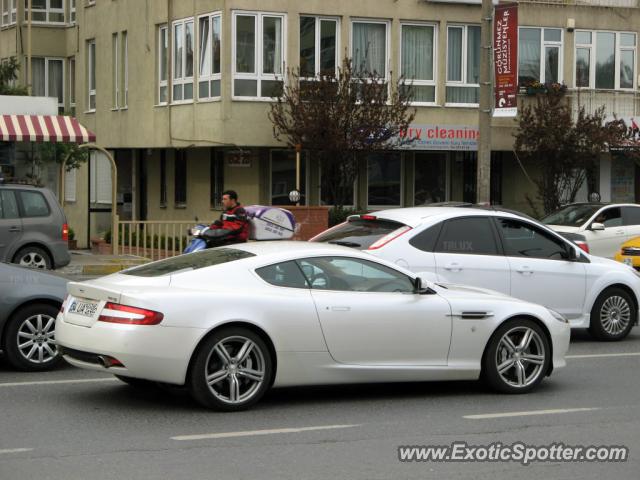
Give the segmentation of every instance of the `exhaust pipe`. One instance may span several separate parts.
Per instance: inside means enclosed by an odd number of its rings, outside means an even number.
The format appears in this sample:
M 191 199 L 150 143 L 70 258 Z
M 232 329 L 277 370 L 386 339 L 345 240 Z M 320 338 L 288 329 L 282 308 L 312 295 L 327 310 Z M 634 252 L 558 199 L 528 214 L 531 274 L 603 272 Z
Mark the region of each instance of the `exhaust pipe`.
M 108 368 L 111 366 L 111 362 L 109 361 L 108 357 L 101 355 L 100 354 L 97 358 L 99 362 L 104 368 Z

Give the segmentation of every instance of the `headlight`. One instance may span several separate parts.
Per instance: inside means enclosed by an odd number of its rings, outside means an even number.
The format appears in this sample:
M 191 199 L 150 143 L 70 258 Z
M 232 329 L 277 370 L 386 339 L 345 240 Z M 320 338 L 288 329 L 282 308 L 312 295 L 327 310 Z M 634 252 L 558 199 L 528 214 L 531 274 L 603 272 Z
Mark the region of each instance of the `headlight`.
M 201 233 L 201 229 L 197 228 L 191 228 L 189 233 L 190 233 L 191 236 L 199 236 Z
M 551 309 L 548 309 L 548 310 L 553 317 L 557 320 L 563 323 L 569 323 L 569 321 L 561 314 Z

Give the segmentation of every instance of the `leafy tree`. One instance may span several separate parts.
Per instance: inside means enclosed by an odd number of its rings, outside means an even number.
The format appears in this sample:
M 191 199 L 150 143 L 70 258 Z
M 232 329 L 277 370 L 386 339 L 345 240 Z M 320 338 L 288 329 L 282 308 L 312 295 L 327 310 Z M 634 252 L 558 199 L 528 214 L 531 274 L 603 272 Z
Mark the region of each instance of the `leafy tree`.
M 20 66 L 15 57 L 10 57 L 8 62 L 4 62 L 0 64 L 0 95 L 27 95 L 28 91 L 26 87 L 20 86 L 13 86 L 12 84 L 18 77 L 18 73 Z
M 321 162 L 323 184 L 335 208 L 340 209 L 350 201 L 350 192 L 358 173 L 358 154 L 390 149 L 397 145 L 402 132 L 406 131 L 415 116 L 415 109 L 410 107 L 411 91 L 402 78 L 390 86 L 377 72 L 370 72 L 362 68 L 354 68 L 350 59 L 345 58 L 335 74 L 322 74 L 311 80 L 306 79 L 298 70 L 289 70 L 286 84 L 277 102 L 273 103 L 268 116 L 273 125 L 274 137 L 294 149 L 298 144 Z

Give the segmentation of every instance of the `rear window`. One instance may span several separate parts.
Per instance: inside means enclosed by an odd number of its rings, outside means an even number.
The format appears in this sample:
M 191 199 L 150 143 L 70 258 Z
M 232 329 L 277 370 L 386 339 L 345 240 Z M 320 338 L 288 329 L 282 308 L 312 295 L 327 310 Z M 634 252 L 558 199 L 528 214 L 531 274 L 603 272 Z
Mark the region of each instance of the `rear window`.
M 342 245 L 362 249 L 367 249 L 378 240 L 400 228 L 405 227 L 403 223 L 388 220 L 376 219 L 370 220 L 354 219 L 336 226 L 320 234 L 313 239 L 314 242 L 319 242 Z
M 34 191 L 18 191 L 24 212 L 24 217 L 41 217 L 48 216 L 50 211 L 47 202 L 41 192 Z
M 178 256 L 123 271 L 121 273 L 132 276 L 149 277 L 154 277 L 166 275 L 184 271 L 190 271 L 243 259 L 255 256 L 255 254 L 240 250 L 229 248 L 217 248 Z

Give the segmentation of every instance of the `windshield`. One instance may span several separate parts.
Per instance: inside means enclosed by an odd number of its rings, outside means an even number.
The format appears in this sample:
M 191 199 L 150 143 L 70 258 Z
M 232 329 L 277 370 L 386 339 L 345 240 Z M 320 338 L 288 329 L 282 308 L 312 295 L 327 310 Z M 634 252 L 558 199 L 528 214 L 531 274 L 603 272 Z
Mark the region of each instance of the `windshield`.
M 378 240 L 392 232 L 404 226 L 402 223 L 388 220 L 376 219 L 372 220 L 358 219 L 357 218 L 331 228 L 315 237 L 312 241 L 317 242 L 336 244 L 362 249 L 367 249 Z
M 189 271 L 221 264 L 246 258 L 255 256 L 254 254 L 245 251 L 229 248 L 216 248 L 188 254 L 185 254 L 133 268 L 121 272 L 122 274 L 145 277 L 155 277 L 185 271 Z
M 542 223 L 549 225 L 556 225 L 577 227 L 581 226 L 589 220 L 602 206 L 600 205 L 590 205 L 585 204 L 581 205 L 574 205 L 565 207 L 558 210 L 543 218 Z

